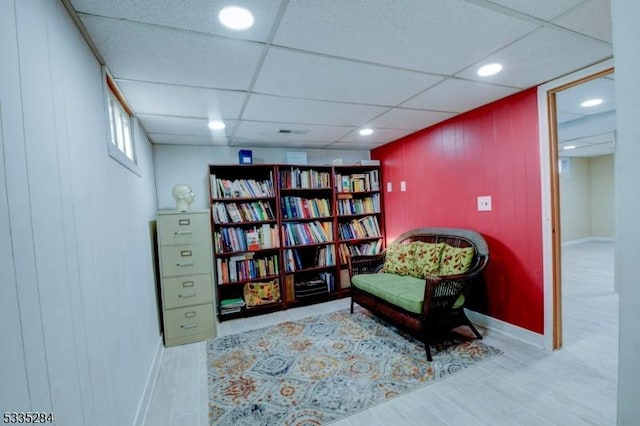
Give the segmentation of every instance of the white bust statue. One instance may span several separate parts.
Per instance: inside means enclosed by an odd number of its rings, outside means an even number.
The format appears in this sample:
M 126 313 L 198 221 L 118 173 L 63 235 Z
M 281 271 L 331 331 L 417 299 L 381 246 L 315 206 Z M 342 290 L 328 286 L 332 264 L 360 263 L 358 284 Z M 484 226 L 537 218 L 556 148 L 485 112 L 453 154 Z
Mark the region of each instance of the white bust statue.
M 189 210 L 189 206 L 195 201 L 195 197 L 191 189 L 188 185 L 182 184 L 176 184 L 172 190 L 172 194 L 176 202 L 176 210 L 183 211 Z

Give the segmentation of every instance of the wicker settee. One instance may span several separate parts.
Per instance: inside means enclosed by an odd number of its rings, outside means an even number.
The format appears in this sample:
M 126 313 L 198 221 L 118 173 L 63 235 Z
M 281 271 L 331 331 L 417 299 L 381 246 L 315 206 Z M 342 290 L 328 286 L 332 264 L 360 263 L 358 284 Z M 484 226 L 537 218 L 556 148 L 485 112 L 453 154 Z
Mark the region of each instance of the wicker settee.
M 481 335 L 464 313 L 465 295 L 469 286 L 481 273 L 487 264 L 489 257 L 488 247 L 484 238 L 477 232 L 465 229 L 445 228 L 418 228 L 402 234 L 380 254 L 349 256 L 349 267 L 352 291 L 351 314 L 356 303 L 398 326 L 414 333 L 424 342 L 427 359 L 432 362 L 430 346 L 442 339 L 450 338 L 450 330 L 460 326 L 468 326 L 477 338 L 482 339 Z

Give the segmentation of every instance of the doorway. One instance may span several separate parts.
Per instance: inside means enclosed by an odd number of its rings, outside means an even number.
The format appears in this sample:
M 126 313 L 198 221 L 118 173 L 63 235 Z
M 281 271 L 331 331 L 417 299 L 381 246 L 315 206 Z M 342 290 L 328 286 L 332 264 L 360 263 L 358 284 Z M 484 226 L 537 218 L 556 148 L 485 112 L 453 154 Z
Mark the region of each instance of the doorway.
M 613 238 L 613 183 L 611 179 L 609 191 L 602 192 L 606 184 L 591 176 L 590 169 L 608 167 L 612 180 L 613 172 L 613 150 L 615 135 L 615 101 L 613 95 L 613 67 L 606 67 L 598 71 L 561 82 L 547 84 L 539 90 L 539 104 L 543 93 L 547 110 L 548 130 L 547 153 L 548 169 L 548 225 L 545 230 L 549 240 L 545 243 L 544 257 L 549 260 L 545 282 L 545 348 L 558 349 L 563 346 L 563 270 L 563 245 L 592 241 L 596 238 Z M 543 135 L 541 125 L 541 151 L 544 155 Z M 603 198 L 612 197 L 606 202 L 603 210 Z M 545 156 L 541 160 L 545 174 Z M 601 229 L 603 222 L 608 226 L 606 230 Z M 543 175 L 543 194 L 546 180 Z

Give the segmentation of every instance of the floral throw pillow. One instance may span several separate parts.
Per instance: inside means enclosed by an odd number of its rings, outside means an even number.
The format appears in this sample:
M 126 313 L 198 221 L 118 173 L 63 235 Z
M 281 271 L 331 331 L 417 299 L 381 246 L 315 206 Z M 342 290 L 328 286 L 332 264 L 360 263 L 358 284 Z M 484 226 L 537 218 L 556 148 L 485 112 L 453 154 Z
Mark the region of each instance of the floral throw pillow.
M 442 251 L 444 247 L 445 243 L 428 243 L 420 241 L 416 241 L 411 243 L 414 247 L 414 269 L 411 275 L 415 277 L 423 279 L 427 275 L 438 275 L 440 267 Z
M 399 275 L 412 275 L 414 270 L 414 246 L 410 244 L 393 243 L 387 248 L 382 272 L 393 273 Z
M 458 247 L 452 247 L 445 243 L 442 253 L 439 275 L 443 276 L 448 275 L 454 275 L 463 273 L 469 270 L 474 254 L 474 247 L 466 247 L 462 248 Z
M 280 301 L 280 291 L 277 279 L 272 281 L 264 282 L 250 282 L 245 284 L 244 289 L 244 297 L 247 307 L 256 306 Z

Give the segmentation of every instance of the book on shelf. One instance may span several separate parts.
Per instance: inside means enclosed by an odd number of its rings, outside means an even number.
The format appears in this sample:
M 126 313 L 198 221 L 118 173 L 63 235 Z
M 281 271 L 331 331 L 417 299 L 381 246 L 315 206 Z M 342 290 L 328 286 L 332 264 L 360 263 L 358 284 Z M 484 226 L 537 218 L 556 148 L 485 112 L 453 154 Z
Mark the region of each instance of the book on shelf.
M 240 312 L 245 305 L 245 301 L 241 298 L 234 298 L 230 299 L 225 299 L 221 300 L 220 305 L 220 314 L 222 315 Z
M 253 228 L 253 229 L 247 231 L 245 235 L 246 237 L 246 241 L 247 249 L 252 251 L 257 250 L 261 248 L 260 234 L 257 228 Z
M 243 222 L 243 219 L 237 206 L 236 203 L 228 203 L 226 206 L 227 210 L 232 221 L 232 222 L 236 223 Z
M 319 274 L 321 279 L 326 283 L 327 289 L 329 293 L 334 291 L 335 287 L 334 276 L 334 274 L 330 272 L 324 272 Z

